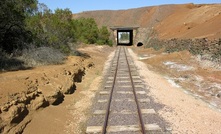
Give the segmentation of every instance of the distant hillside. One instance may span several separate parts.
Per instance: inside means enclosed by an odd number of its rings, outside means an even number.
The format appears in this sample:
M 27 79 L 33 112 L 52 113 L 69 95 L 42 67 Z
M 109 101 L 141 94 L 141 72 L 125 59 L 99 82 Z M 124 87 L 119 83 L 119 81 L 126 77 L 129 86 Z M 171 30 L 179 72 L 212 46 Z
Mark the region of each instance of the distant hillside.
M 88 11 L 73 15 L 73 18 L 78 18 L 83 17 L 87 18 L 90 17 L 94 18 L 99 26 L 103 25 L 108 26 L 138 26 L 142 28 L 153 28 L 157 30 L 159 37 L 164 39 L 173 38 L 201 38 L 205 37 L 212 38 L 221 38 L 221 4 L 212 4 L 208 5 L 208 4 L 201 5 L 187 4 L 181 5 L 166 5 L 147 7 L 133 9 L 112 11 L 114 10 L 92 11 Z

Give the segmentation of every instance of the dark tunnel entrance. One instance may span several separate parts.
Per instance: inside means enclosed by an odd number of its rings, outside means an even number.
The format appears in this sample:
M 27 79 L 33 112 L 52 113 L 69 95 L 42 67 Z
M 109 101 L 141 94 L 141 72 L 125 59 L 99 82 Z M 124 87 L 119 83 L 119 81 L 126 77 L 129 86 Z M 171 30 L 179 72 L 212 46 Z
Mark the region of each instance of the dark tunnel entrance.
M 137 30 L 140 27 L 136 26 L 127 27 L 121 26 L 113 26 L 115 27 L 110 27 L 110 28 L 113 32 L 114 42 L 115 40 L 116 45 L 132 46 L 134 42 L 132 41 L 134 41 L 136 36 Z
M 124 45 L 128 46 L 133 45 L 133 30 L 117 30 L 117 45 Z
M 143 46 L 143 43 L 142 42 L 138 42 L 137 45 L 137 47 L 139 47 Z

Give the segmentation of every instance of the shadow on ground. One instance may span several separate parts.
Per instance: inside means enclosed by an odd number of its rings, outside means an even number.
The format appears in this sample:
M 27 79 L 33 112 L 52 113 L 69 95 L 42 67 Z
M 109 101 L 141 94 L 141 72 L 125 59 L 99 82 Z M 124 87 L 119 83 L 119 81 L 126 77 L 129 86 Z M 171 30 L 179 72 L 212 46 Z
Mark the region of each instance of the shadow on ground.
M 24 65 L 24 62 L 15 58 L 0 57 L 0 72 L 9 71 L 14 71 L 23 70 L 32 69 L 32 67 L 28 67 Z

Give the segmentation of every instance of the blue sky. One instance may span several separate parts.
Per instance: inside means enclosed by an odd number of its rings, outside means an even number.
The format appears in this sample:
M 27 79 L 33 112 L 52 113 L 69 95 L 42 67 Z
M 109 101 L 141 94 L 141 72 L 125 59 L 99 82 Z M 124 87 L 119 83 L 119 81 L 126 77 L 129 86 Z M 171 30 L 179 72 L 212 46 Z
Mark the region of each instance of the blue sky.
M 57 8 L 63 8 L 61 9 L 68 8 L 74 13 L 77 13 L 85 11 L 98 10 L 115 10 L 126 9 L 142 7 L 149 6 L 167 4 L 174 4 L 193 3 L 197 4 L 208 3 L 221 3 L 221 0 L 166 0 L 168 1 L 162 0 L 37 0 L 40 2 L 38 3 L 43 3 L 47 5 L 49 8 L 53 10 Z

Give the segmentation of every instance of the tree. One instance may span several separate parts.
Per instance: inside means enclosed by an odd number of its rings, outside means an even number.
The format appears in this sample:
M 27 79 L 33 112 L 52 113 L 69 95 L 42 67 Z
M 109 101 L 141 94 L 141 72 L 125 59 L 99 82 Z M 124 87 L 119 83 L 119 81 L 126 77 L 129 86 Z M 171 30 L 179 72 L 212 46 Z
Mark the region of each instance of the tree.
M 68 42 L 72 41 L 74 38 L 73 33 L 71 30 L 71 21 L 72 14 L 70 10 L 68 9 L 56 9 L 54 14 L 44 4 L 40 4 L 39 7 L 39 11 L 38 13 L 34 15 L 29 17 L 26 22 L 27 24 L 28 29 L 33 32 L 34 38 L 34 44 L 37 46 L 47 46 L 55 48 L 65 53 L 69 53 L 70 49 L 68 46 Z
M 90 18 L 83 18 L 76 20 L 72 20 L 72 12 L 68 9 L 57 9 L 53 12 L 44 4 L 38 3 L 38 0 L 1 0 L 0 3 L 0 48 L 9 53 L 13 52 L 16 50 L 21 50 L 29 45 L 33 45 L 38 47 L 43 46 L 53 47 L 54 48 L 59 49 L 63 52 L 67 53 L 71 50 L 68 46 L 68 42 L 78 41 L 90 44 L 98 43 L 103 44 L 108 43 L 109 33 L 106 27 L 99 29 L 94 19 Z
M 73 31 L 77 32 L 75 33 L 76 37 L 80 40 L 79 41 L 89 44 L 93 44 L 97 42 L 99 30 L 96 23 L 94 19 L 90 18 L 79 18 L 81 19 L 74 20 L 73 24 L 74 26 L 73 25 L 74 30 Z
M 31 42 L 32 38 L 32 35 L 30 31 L 26 30 L 25 23 L 25 18 L 28 16 L 32 15 L 33 11 L 35 10 L 37 5 L 37 1 L 35 0 L 1 0 L 0 3 L 0 48 L 9 53 L 10 53 L 17 49 L 21 49 Z
M 105 44 L 112 45 L 108 43 L 110 43 L 109 39 L 110 33 L 107 28 L 106 26 L 102 26 L 99 30 L 99 34 L 97 43 L 101 45 L 104 44 Z

